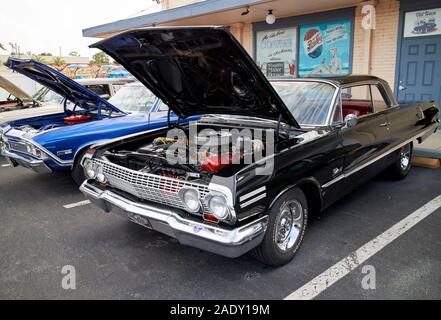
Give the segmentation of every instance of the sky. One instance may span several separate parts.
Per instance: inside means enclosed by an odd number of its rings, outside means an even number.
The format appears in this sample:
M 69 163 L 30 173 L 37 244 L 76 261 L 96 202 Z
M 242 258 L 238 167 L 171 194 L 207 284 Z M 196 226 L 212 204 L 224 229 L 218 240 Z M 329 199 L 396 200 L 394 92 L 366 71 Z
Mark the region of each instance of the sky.
M 29 51 L 35 54 L 39 54 L 43 52 L 49 52 L 53 55 L 59 55 L 60 47 L 62 55 L 66 56 L 72 51 L 77 51 L 80 55 L 90 57 L 98 51 L 87 47 L 99 39 L 82 37 L 82 29 L 127 18 L 133 16 L 145 14 L 159 10 L 160 6 L 153 0 L 75 0 L 71 1 L 43 0 L 15 0 L 1 2 L 0 19 L 0 42 L 8 51 L 0 50 L 0 54 L 7 54 L 11 49 L 9 43 L 17 43 L 20 47 L 20 52 L 25 53 Z

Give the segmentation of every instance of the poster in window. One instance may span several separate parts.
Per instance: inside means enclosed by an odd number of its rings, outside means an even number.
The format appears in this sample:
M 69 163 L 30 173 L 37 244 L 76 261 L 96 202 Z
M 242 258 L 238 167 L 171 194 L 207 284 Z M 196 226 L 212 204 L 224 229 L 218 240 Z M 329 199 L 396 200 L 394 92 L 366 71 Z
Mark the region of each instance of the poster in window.
M 261 31 L 256 33 L 256 63 L 266 76 L 271 77 L 292 77 L 296 75 L 297 64 L 296 60 L 297 30 L 296 28 L 290 28 L 286 29 L 280 29 L 268 31 Z
M 435 35 L 441 35 L 441 8 L 436 8 L 438 9 L 422 10 L 420 11 L 406 12 L 405 16 L 404 31 L 404 37 L 415 37 Z
M 312 76 L 333 76 L 346 75 L 350 73 L 351 37 L 351 19 L 343 20 L 318 24 L 301 26 L 300 30 L 299 61 L 299 76 L 305 77 Z

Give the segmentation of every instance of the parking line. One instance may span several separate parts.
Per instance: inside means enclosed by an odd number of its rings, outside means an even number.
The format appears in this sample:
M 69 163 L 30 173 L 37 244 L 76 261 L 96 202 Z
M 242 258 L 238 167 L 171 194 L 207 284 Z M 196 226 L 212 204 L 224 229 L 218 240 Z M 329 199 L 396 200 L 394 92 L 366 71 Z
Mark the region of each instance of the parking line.
M 87 205 L 91 203 L 89 200 L 85 200 L 83 201 L 82 201 L 75 203 L 64 205 L 62 206 L 66 209 L 69 209 L 81 206 Z
M 284 300 L 308 300 L 312 299 L 341 279 L 348 274 L 400 236 L 441 207 L 441 194 L 400 221 L 380 235 L 367 243 L 331 267 L 321 274 L 286 297 Z
M 5 164 L 1 165 L 1 167 L 9 167 L 13 165 L 10 164 Z

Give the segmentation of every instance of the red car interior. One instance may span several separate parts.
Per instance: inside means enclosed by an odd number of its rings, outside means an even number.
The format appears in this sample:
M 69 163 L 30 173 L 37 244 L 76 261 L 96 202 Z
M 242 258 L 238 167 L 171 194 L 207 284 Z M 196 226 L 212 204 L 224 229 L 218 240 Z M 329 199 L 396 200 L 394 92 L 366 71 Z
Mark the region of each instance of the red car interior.
M 64 118 L 64 122 L 67 124 L 74 124 L 91 121 L 92 119 L 92 117 L 88 115 L 74 115 L 76 116 L 71 116 Z
M 373 113 L 373 108 L 372 103 L 371 101 L 355 100 L 342 100 L 343 118 L 350 114 L 353 114 L 359 117 L 360 116 L 368 114 Z

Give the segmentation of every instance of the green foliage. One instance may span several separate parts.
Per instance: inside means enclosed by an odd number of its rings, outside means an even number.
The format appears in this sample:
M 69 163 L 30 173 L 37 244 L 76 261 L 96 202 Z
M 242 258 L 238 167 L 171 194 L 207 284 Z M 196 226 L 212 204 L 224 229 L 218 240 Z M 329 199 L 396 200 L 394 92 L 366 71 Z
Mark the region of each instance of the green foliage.
M 47 62 L 44 58 L 43 56 L 39 55 L 33 55 L 32 58 L 37 61 L 42 63 L 46 64 Z
M 6 50 L 6 49 L 2 43 L 0 43 L 0 49 L 5 50 Z
M 92 58 L 91 63 L 93 65 L 99 66 L 103 65 L 108 64 L 110 63 L 110 59 L 108 55 L 103 52 L 99 52 L 95 54 L 94 54 Z
M 77 57 L 81 55 L 76 51 L 71 51 L 69 54 L 69 56 L 73 56 Z
M 54 59 L 53 59 L 51 64 L 57 67 L 64 67 L 62 66 L 66 65 L 66 61 L 64 60 L 60 57 L 54 57 Z

